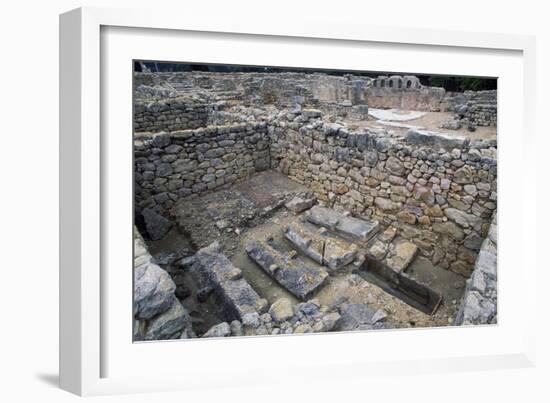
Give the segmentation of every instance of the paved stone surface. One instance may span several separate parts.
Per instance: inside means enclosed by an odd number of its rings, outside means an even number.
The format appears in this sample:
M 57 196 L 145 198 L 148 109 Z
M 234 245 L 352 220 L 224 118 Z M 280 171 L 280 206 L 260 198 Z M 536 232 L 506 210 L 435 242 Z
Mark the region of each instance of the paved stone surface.
M 396 109 L 381 109 L 369 108 L 369 115 L 373 117 L 378 120 L 398 122 L 403 122 L 417 119 L 426 115 L 426 112 L 414 111 L 407 111 Z

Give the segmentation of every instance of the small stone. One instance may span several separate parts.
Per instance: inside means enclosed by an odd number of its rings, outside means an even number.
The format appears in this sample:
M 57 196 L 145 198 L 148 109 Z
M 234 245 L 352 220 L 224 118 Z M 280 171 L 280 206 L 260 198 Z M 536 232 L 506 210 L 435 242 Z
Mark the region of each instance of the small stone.
M 378 260 L 382 260 L 385 256 L 387 252 L 388 246 L 387 244 L 381 241 L 376 241 L 369 249 L 369 253 L 374 259 Z
M 210 328 L 202 337 L 206 338 L 215 337 L 226 337 L 231 335 L 231 330 L 230 326 L 227 322 L 223 322 Z
M 243 326 L 247 326 L 255 328 L 259 326 L 260 324 L 260 317 L 258 313 L 256 312 L 251 312 L 244 314 L 242 317 L 242 322 Z
M 284 322 L 291 318 L 294 314 L 292 304 L 289 299 L 285 298 L 280 298 L 272 304 L 269 310 L 269 313 L 275 322 L 279 323 Z
M 341 318 L 340 314 L 336 312 L 333 312 L 323 316 L 322 320 L 324 324 L 327 331 L 334 330 L 332 329 L 336 328 Z
M 239 337 L 244 335 L 243 330 L 241 322 L 237 320 L 235 320 L 231 322 L 230 327 L 231 334 L 232 336 L 236 336 Z

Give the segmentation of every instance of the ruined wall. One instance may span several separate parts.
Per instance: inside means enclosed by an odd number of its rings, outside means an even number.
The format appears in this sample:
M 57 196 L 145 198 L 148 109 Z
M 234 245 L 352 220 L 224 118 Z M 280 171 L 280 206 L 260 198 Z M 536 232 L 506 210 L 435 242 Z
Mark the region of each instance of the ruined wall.
M 395 76 L 379 76 L 368 90 L 368 101 L 369 107 L 383 109 L 394 108 L 407 110 L 428 111 L 440 111 L 442 102 L 445 96 L 445 89 L 434 87 L 423 87 L 416 76 Z
M 497 175 L 495 142 L 470 144 L 467 140 L 428 135 L 411 131 L 407 139 L 390 137 L 386 133 L 368 132 L 354 133 L 336 124 L 323 123 L 320 119 L 289 116 L 287 120 L 273 120 L 269 126 L 272 165 L 293 179 L 310 187 L 320 199 L 331 205 L 340 206 L 359 216 L 372 217 L 401 229 L 401 235 L 418 245 L 422 254 L 434 263 L 466 277 L 470 275 L 482 240 L 487 231 L 496 202 Z
M 133 230 L 134 250 L 133 275 L 134 285 L 133 313 L 134 315 L 133 332 L 134 341 L 188 338 L 194 337 L 191 319 L 188 312 L 177 298 L 175 294 L 176 286 L 169 273 L 156 264 L 148 250 L 139 232 L 135 226 Z
M 367 104 L 367 89 L 371 82 L 371 78 L 351 75 L 335 76 L 319 73 L 221 73 L 197 72 L 180 72 L 176 73 L 134 73 L 135 86 L 160 87 L 167 89 L 173 93 L 198 94 L 207 94 L 214 100 L 236 100 L 245 105 L 260 105 L 271 104 L 290 107 L 299 104 L 313 106 L 325 102 L 334 102 L 338 103 L 347 101 L 354 105 Z
M 134 168 L 136 212 L 148 207 L 160 212 L 166 212 L 178 198 L 191 196 L 248 178 L 252 173 L 269 168 L 270 160 L 266 123 L 254 123 L 212 127 L 162 133 L 154 135 L 135 135 L 134 140 Z
M 497 251 L 498 239 L 497 216 L 495 211 L 494 218 L 490 227 L 487 237 L 482 244 L 481 249 L 475 263 L 474 270 L 470 279 L 467 281 L 464 296 L 459 310 L 455 320 L 455 325 L 493 324 L 497 323 Z
M 208 106 L 204 103 L 198 102 L 194 100 L 186 98 L 169 98 L 161 100 L 151 99 L 136 99 L 134 105 L 134 132 L 149 132 L 172 131 L 189 129 L 193 129 L 206 126 L 208 118 Z
M 455 112 L 457 120 L 461 120 L 475 124 L 477 126 L 497 126 L 497 90 L 489 90 L 487 91 L 466 91 L 463 93 L 448 93 L 442 103 L 442 111 L 448 111 Z

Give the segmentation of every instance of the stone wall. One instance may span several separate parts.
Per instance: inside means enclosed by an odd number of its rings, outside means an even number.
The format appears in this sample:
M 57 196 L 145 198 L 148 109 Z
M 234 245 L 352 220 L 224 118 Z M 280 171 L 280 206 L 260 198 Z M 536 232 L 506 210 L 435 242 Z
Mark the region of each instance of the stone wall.
M 134 288 L 133 311 L 134 315 L 133 334 L 134 341 L 188 338 L 194 337 L 191 320 L 188 312 L 177 298 L 175 294 L 176 286 L 171 277 L 166 271 L 156 264 L 149 252 L 138 230 L 134 227 L 133 233 L 134 243 L 134 261 L 133 268 Z
M 136 135 L 134 139 L 134 168 L 136 212 L 148 207 L 158 212 L 166 212 L 179 198 L 191 196 L 248 178 L 255 172 L 267 169 L 270 165 L 269 145 L 267 135 L 267 127 L 265 123 L 253 123 L 220 126 L 178 131 L 167 133 Z
M 169 98 L 161 100 L 151 99 L 136 99 L 134 106 L 134 132 L 150 132 L 169 131 L 193 129 L 206 126 L 208 118 L 208 107 L 205 103 L 185 98 Z
M 194 72 L 179 72 L 177 73 L 135 73 L 134 77 L 136 87 L 161 87 L 176 93 L 208 95 L 211 99 L 220 100 L 237 100 L 242 104 L 247 106 L 273 104 L 280 107 L 284 106 L 289 107 L 299 104 L 314 106 L 324 102 L 340 102 L 347 101 L 354 105 L 367 104 L 367 90 L 371 82 L 371 78 L 351 75 L 336 76 L 320 73 L 226 73 Z
M 488 229 L 492 214 L 496 207 L 497 187 L 496 142 L 480 142 L 470 145 L 468 140 L 421 132 L 410 131 L 405 138 L 393 137 L 382 131 L 353 132 L 337 124 L 325 123 L 317 117 L 307 118 L 299 114 L 288 114 L 286 119 L 273 120 L 268 126 L 271 145 L 271 165 L 314 191 L 319 199 L 337 207 L 341 207 L 359 216 L 371 217 L 400 228 L 401 235 L 418 245 L 422 255 L 430 258 L 434 264 L 447 268 L 466 277 L 470 276 L 481 242 Z
M 479 126 L 497 126 L 497 90 L 489 90 L 487 91 L 466 91 L 463 93 L 449 93 L 442 102 L 442 110 L 455 112 L 457 120 L 461 120 Z
M 434 87 L 423 87 L 416 76 L 399 76 L 395 75 L 390 77 L 384 76 L 380 76 L 373 81 L 372 85 L 368 90 L 368 101 L 369 107 L 383 109 L 394 108 L 407 110 L 428 111 L 441 111 L 441 103 L 445 96 L 445 89 Z
M 471 278 L 467 282 L 465 292 L 461 305 L 455 320 L 455 325 L 497 324 L 497 236 L 498 232 L 497 223 L 497 217 L 496 212 L 487 237 L 484 241 L 479 252 Z

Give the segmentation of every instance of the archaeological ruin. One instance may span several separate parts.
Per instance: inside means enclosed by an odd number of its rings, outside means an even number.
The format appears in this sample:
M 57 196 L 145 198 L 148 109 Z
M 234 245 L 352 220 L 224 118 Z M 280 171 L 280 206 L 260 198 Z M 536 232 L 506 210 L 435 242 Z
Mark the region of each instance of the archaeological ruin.
M 268 71 L 226 72 L 199 71 L 134 73 L 134 341 L 258 335 L 278 335 L 340 331 L 497 324 L 497 90 L 453 92 L 425 85 L 414 75 Z

